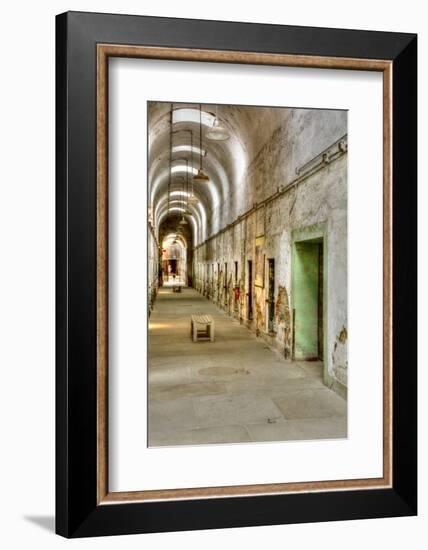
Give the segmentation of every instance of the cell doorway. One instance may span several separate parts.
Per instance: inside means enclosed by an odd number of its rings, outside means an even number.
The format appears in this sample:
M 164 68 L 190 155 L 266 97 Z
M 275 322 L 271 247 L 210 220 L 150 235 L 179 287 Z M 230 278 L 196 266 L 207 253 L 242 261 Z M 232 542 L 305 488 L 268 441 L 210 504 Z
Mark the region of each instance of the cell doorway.
M 293 254 L 293 356 L 296 360 L 317 361 L 324 361 L 324 336 L 325 332 L 324 295 L 324 241 L 321 237 L 304 241 L 295 242 Z

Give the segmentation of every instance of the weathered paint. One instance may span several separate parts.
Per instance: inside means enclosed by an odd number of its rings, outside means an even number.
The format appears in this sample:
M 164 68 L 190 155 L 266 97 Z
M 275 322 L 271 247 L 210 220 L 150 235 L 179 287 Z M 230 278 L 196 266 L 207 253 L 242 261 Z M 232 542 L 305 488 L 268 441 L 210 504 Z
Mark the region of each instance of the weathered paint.
M 348 366 L 347 351 L 347 338 L 348 340 L 347 330 L 345 326 L 343 326 L 340 332 L 337 336 L 334 344 L 332 357 L 333 369 L 334 376 L 336 380 L 347 388 L 347 370 Z
M 275 306 L 276 325 L 277 331 L 284 344 L 284 354 L 285 358 L 289 358 L 291 355 L 291 332 L 292 328 L 288 294 L 284 286 L 279 286 L 277 298 Z
M 295 244 L 295 249 L 293 257 L 293 284 L 294 296 L 293 307 L 295 311 L 295 358 L 308 360 L 318 358 L 318 311 L 319 273 L 319 244 L 311 242 L 299 242 Z

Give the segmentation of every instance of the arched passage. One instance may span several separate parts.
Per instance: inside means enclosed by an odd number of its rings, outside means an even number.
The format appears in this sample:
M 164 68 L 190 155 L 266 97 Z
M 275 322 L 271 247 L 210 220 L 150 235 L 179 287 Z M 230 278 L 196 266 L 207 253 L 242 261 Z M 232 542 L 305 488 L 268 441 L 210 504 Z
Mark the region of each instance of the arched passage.
M 162 258 L 161 256 L 163 286 L 174 284 L 183 285 L 187 284 L 187 246 L 180 236 L 173 234 L 167 236 L 162 243 Z
M 151 289 L 155 288 L 149 332 L 149 368 L 151 415 L 154 419 L 149 440 L 151 445 L 283 440 L 298 438 L 344 437 L 346 433 L 347 347 L 347 115 L 344 111 L 222 105 L 177 104 L 149 102 L 148 203 L 150 231 L 150 262 L 158 264 L 158 279 L 149 281 Z M 292 426 L 291 422 L 303 414 L 308 423 Z M 195 330 L 195 323 L 208 323 Z M 208 335 L 209 343 L 199 341 Z
M 159 229 L 160 256 L 159 260 L 160 268 L 160 277 L 162 286 L 169 286 L 173 284 L 178 284 L 191 287 L 193 283 L 192 272 L 194 240 L 193 236 L 194 232 L 193 225 L 190 221 L 185 224 L 180 223 L 183 218 L 180 213 L 173 211 L 163 217 Z

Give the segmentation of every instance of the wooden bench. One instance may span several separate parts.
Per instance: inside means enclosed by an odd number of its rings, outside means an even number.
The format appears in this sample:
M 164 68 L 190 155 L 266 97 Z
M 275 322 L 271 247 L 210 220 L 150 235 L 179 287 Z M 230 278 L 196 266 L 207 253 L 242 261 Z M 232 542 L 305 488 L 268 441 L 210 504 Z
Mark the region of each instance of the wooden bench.
M 193 342 L 197 342 L 198 338 L 209 338 L 211 342 L 214 342 L 214 321 L 211 315 L 199 313 L 197 314 L 191 315 L 191 334 Z

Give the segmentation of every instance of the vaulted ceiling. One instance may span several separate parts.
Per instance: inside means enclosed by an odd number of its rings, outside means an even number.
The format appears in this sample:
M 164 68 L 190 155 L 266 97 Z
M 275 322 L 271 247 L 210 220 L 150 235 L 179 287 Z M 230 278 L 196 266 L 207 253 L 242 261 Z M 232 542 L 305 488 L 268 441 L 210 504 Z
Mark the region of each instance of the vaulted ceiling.
M 193 184 L 193 192 L 198 201 L 196 205 L 188 205 L 191 215 L 187 216 L 193 230 L 194 238 L 193 246 L 203 241 L 209 236 L 229 223 L 241 213 L 241 195 L 247 191 L 245 177 L 248 166 L 281 121 L 276 109 L 233 106 L 220 106 L 201 104 L 202 132 L 202 148 L 200 142 L 200 117 L 199 104 L 174 104 L 158 102 L 150 102 L 148 111 L 149 119 L 149 206 L 154 227 L 158 232 L 161 223 L 167 216 L 183 214 L 187 173 L 189 172 L 189 195 L 192 191 L 192 176 L 197 173 L 200 163 L 200 154 L 202 149 L 203 170 L 210 178 L 209 182 Z M 209 141 L 204 134 L 213 126 L 216 116 L 222 126 L 226 128 L 230 137 L 225 141 Z M 170 138 L 172 128 L 172 183 L 168 200 L 168 194 L 170 163 Z

